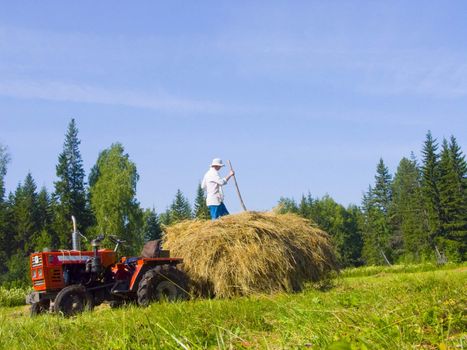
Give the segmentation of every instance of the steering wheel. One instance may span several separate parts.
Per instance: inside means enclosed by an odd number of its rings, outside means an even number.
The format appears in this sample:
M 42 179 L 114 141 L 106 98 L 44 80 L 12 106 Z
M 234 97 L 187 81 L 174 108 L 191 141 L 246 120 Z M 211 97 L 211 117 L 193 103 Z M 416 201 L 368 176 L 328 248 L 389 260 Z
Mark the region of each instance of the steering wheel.
M 109 240 L 110 240 L 117 245 L 115 246 L 114 251 L 114 252 L 118 252 L 117 251 L 120 245 L 126 243 L 126 241 L 122 240 L 121 240 L 117 237 L 113 235 L 109 235 Z
M 121 240 L 117 237 L 113 235 L 109 235 L 108 237 L 113 243 L 118 244 L 123 244 L 127 242 L 125 240 Z

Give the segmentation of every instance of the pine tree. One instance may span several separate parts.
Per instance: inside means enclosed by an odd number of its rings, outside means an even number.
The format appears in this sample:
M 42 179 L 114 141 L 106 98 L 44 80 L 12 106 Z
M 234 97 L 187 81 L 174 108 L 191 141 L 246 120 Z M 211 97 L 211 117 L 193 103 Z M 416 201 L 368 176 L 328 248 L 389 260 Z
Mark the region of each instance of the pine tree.
M 450 141 L 449 148 L 452 160 L 453 160 L 453 167 L 458 177 L 458 181 L 459 191 L 463 191 L 466 196 L 467 194 L 467 163 L 465 159 L 465 155 L 463 153 L 454 136 L 451 136 Z
M 51 211 L 51 207 L 50 196 L 45 187 L 42 187 L 37 197 L 37 207 L 39 224 L 41 228 L 47 227 L 52 223 L 53 214 Z
M 165 212 L 161 213 L 159 219 L 161 226 L 168 226 L 172 224 L 172 221 L 170 208 L 166 208 Z
M 373 258 L 378 256 L 374 248 L 377 245 L 372 241 L 374 241 L 372 213 L 374 210 L 373 205 L 372 188 L 369 184 L 367 191 L 363 194 L 361 208 L 363 215 L 362 225 L 363 229 L 363 239 L 362 256 L 366 264 L 374 264 L 378 259 Z
M 375 185 L 373 189 L 374 205 L 381 211 L 385 214 L 388 214 L 392 198 L 391 183 L 392 179 L 388 169 L 384 163 L 383 159 L 381 158 L 377 166 L 377 173 L 375 177 Z
M 206 197 L 204 192 L 201 186 L 201 184 L 198 184 L 196 197 L 195 200 L 194 204 L 193 217 L 197 218 L 198 219 L 205 220 L 210 219 L 210 213 L 206 203 Z
M 4 178 L 7 172 L 7 165 L 9 161 L 9 155 L 6 148 L 0 144 L 0 274 L 4 273 L 9 250 L 7 245 L 8 243 L 8 233 L 7 204 L 5 200 L 5 191 Z
M 390 260 L 395 260 L 394 248 L 393 233 L 390 222 L 390 208 L 392 197 L 391 182 L 392 184 L 391 175 L 381 158 L 377 166 L 377 172 L 375 176 L 375 187 L 370 187 L 363 199 L 363 203 L 365 218 L 364 241 L 363 254 L 367 262 L 371 264 L 381 264 L 383 263 L 390 264 Z
M 299 205 L 298 203 L 298 214 L 306 218 L 311 218 L 313 217 L 312 213 L 314 201 L 314 200 L 309 192 L 307 195 L 308 196 L 302 195 Z
M 7 151 L 6 147 L 0 144 L 0 203 L 4 202 L 5 191 L 4 178 L 7 172 L 7 166 L 9 162 L 10 158 L 9 154 Z
M 19 184 L 15 192 L 12 207 L 14 224 L 15 242 L 15 250 L 26 255 L 32 252 L 34 248 L 33 240 L 39 229 L 37 205 L 37 200 L 36 185 L 32 177 L 31 173 L 28 173 L 24 181 L 23 185 Z
M 143 225 L 143 229 L 144 241 L 146 242 L 162 238 L 162 230 L 160 224 L 159 218 L 153 207 L 152 210 L 147 209 L 144 211 L 143 218 L 144 223 Z
M 378 214 L 378 211 L 374 203 L 373 187 L 369 186 L 367 191 L 364 194 L 362 200 L 363 224 L 363 241 L 362 256 L 366 264 L 381 264 L 381 255 L 379 251 L 378 237 L 376 233 L 376 218 Z
M 373 189 L 373 198 L 377 211 L 376 219 L 377 229 L 376 231 L 378 248 L 385 262 L 388 263 L 390 259 L 394 261 L 395 257 L 394 245 L 389 214 L 392 198 L 392 179 L 387 167 L 385 165 L 383 159 L 380 159 L 377 168 L 377 173 L 375 177 L 375 185 Z
M 393 198 L 391 208 L 392 221 L 396 235 L 401 237 L 402 241 L 403 249 L 401 253 L 407 261 L 411 261 L 420 262 L 428 254 L 429 248 L 429 244 L 423 220 L 420 220 L 423 214 L 423 200 L 422 202 L 420 171 L 413 155 L 411 160 L 404 158 L 400 161 L 393 183 Z
M 437 244 L 437 237 L 442 236 L 441 215 L 441 208 L 439 192 L 439 182 L 440 176 L 439 161 L 439 157 L 437 153 L 438 145 L 435 139 L 434 140 L 430 131 L 426 134 L 426 138 L 422 152 L 423 157 L 422 172 L 422 189 L 424 208 L 424 212 L 423 219 L 428 229 L 428 234 L 430 245 L 436 250 L 438 249 Z
M 467 174 L 464 157 L 454 137 L 452 137 L 450 146 L 445 138 L 443 141 L 439 165 L 440 171 L 439 188 L 441 233 L 438 242 L 447 253 L 451 259 L 459 261 L 465 253 L 466 243 L 465 244 L 467 229 L 467 208 L 465 198 L 464 178 Z
M 38 223 L 40 232 L 34 239 L 34 245 L 39 252 L 45 248 L 50 248 L 57 245 L 57 238 L 54 233 L 52 226 L 53 222 L 53 210 L 51 202 L 50 196 L 45 187 L 42 188 L 38 195 L 37 200 L 37 207 Z
M 342 260 L 344 266 L 359 266 L 363 264 L 362 254 L 363 248 L 363 214 L 359 207 L 355 205 L 349 205 L 346 209 L 343 223 L 345 234 L 342 244 Z
M 178 189 L 175 198 L 170 207 L 170 212 L 171 224 L 180 222 L 186 220 L 192 219 L 192 212 L 190 204 L 187 198 L 183 194 L 180 189 Z
M 54 184 L 55 188 L 54 196 L 56 204 L 55 208 L 55 229 L 57 233 L 62 247 L 69 247 L 71 240 L 72 225 L 71 216 L 75 216 L 79 226 L 80 231 L 85 232 L 91 223 L 92 219 L 87 200 L 84 181 L 85 173 L 83 167 L 83 163 L 79 149 L 80 141 L 78 138 L 78 130 L 74 119 L 72 119 L 68 126 L 62 153 L 59 156 L 56 172 L 58 179 Z
M 463 201 L 461 205 L 460 211 L 458 211 L 458 220 L 460 223 L 457 227 L 459 228 L 457 234 L 453 238 L 459 242 L 461 242 L 459 249 L 459 256 L 462 261 L 467 261 L 467 163 L 464 155 L 454 136 L 451 136 L 449 146 L 453 163 L 453 167 L 458 179 L 457 184 L 459 193 L 462 193 Z

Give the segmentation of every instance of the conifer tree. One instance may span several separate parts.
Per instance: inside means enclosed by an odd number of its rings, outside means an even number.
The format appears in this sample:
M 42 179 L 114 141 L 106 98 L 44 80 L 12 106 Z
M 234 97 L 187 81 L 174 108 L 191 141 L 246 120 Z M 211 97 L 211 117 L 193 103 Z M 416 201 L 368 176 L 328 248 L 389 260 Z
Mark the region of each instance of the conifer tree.
M 463 153 L 454 136 L 451 136 L 449 146 L 451 155 L 453 162 L 453 166 L 454 170 L 457 175 L 457 183 L 459 192 L 463 198 L 461 208 L 458 212 L 457 234 L 453 237 L 460 243 L 459 251 L 460 261 L 467 261 L 467 164 L 464 153 Z
M 450 140 L 449 147 L 450 152 L 453 163 L 454 170 L 458 177 L 458 183 L 459 189 L 464 191 L 464 194 L 466 194 L 467 186 L 467 163 L 464 155 L 454 136 L 451 136 Z
M 37 197 L 37 206 L 38 218 L 40 227 L 47 227 L 52 223 L 53 214 L 51 211 L 51 207 L 50 196 L 47 191 L 46 187 L 42 187 Z
M 45 248 L 50 248 L 57 245 L 57 238 L 54 233 L 52 226 L 53 222 L 53 210 L 51 202 L 50 196 L 45 187 L 42 188 L 37 197 L 37 208 L 38 222 L 40 231 L 38 235 L 34 238 L 34 245 L 37 250 L 41 250 Z
M 143 229 L 144 241 L 146 242 L 162 238 L 162 230 L 160 224 L 159 218 L 153 207 L 153 210 L 147 209 L 144 211 L 143 220 L 144 224 L 143 225 Z
M 383 159 L 381 158 L 377 166 L 377 173 L 375 177 L 375 185 L 373 189 L 373 204 L 381 211 L 385 214 L 388 214 L 392 198 L 391 183 L 392 179 L 388 169 L 384 163 Z
M 84 181 L 85 173 L 83 167 L 83 163 L 80 152 L 79 147 L 81 141 L 78 138 L 78 131 L 75 120 L 73 118 L 68 126 L 62 153 L 60 153 L 56 169 L 56 173 L 58 180 L 54 183 L 55 187 L 54 195 L 56 204 L 55 207 L 55 228 L 62 247 L 69 247 L 71 240 L 72 223 L 71 218 L 72 214 L 76 218 L 80 231 L 85 232 L 91 223 L 92 219 L 87 200 Z
M 7 151 L 6 147 L 0 144 L 0 204 L 4 202 L 5 191 L 4 178 L 7 172 L 7 164 L 9 163 L 10 157 L 8 152 Z
M 8 255 L 8 249 L 7 245 L 8 239 L 8 231 L 7 208 L 7 204 L 5 200 L 5 191 L 4 178 L 7 172 L 7 165 L 9 161 L 9 155 L 7 151 L 6 147 L 0 144 L 0 274 L 5 272 L 5 268 Z
M 380 159 L 377 168 L 377 172 L 375 176 L 375 185 L 372 189 L 370 186 L 368 193 L 364 197 L 365 216 L 364 253 L 365 258 L 369 264 L 380 264 L 384 263 L 389 264 L 394 260 L 394 245 L 390 220 L 390 213 L 389 213 L 392 197 L 391 183 L 392 181 L 388 170 L 384 163 L 383 159 Z
M 33 239 L 39 230 L 39 225 L 38 218 L 36 185 L 32 177 L 31 173 L 28 173 L 24 181 L 23 185 L 19 184 L 15 192 L 12 207 L 15 237 L 15 247 L 18 252 L 26 255 L 34 249 Z
M 373 189 L 371 185 L 369 185 L 367 191 L 363 195 L 362 201 L 363 223 L 363 241 L 362 256 L 366 264 L 381 264 L 381 256 L 378 250 L 378 245 L 376 231 L 375 218 L 377 210 L 374 204 L 373 193 Z
M 170 208 L 166 208 L 166 210 L 162 213 L 160 215 L 159 220 L 161 225 L 164 226 L 168 226 L 172 224 L 172 221 Z
M 306 218 L 312 218 L 313 216 L 313 212 L 312 214 L 313 208 L 314 200 L 311 195 L 311 192 L 306 195 L 308 196 L 302 195 L 299 205 L 298 203 L 298 214 Z
M 445 249 L 447 254 L 451 259 L 459 261 L 463 259 L 465 252 L 467 232 L 467 208 L 465 199 L 466 197 L 464 185 L 464 180 L 467 174 L 466 166 L 464 157 L 453 136 L 449 145 L 446 139 L 443 140 L 439 166 L 440 170 L 439 188 L 441 233 L 438 239 L 438 243 Z
M 180 222 L 184 220 L 192 219 L 192 212 L 190 204 L 187 198 L 183 194 L 180 189 L 178 189 L 173 202 L 170 207 L 170 212 L 171 224 Z
M 376 220 L 377 228 L 376 232 L 378 249 L 385 262 L 389 264 L 389 259 L 394 260 L 395 256 L 393 239 L 389 213 L 392 199 L 392 179 L 388 169 L 385 165 L 383 159 L 380 159 L 377 168 L 377 173 L 375 177 L 375 185 L 373 189 L 373 198 L 377 211 Z
M 355 205 L 350 205 L 345 209 L 344 224 L 345 234 L 343 238 L 341 253 L 343 264 L 345 266 L 359 266 L 363 264 L 362 254 L 363 246 L 363 214 L 359 207 Z
M 195 200 L 194 204 L 193 217 L 204 220 L 210 219 L 210 213 L 206 203 L 206 197 L 204 192 L 201 186 L 201 184 L 198 184 L 196 197 Z
M 420 171 L 414 158 L 413 155 L 411 160 L 404 157 L 400 162 L 393 182 L 393 199 L 391 207 L 392 220 L 396 234 L 402 238 L 403 250 L 402 254 L 406 260 L 418 262 L 422 260 L 425 256 L 429 254 L 429 244 L 423 220 L 419 220 L 423 215 L 423 205 L 421 187 Z
M 437 237 L 442 235 L 441 216 L 441 208 L 439 192 L 439 181 L 440 177 L 439 160 L 439 155 L 437 154 L 438 146 L 435 138 L 434 140 L 430 131 L 427 133 L 422 152 L 423 157 L 422 172 L 422 190 L 424 206 L 424 212 L 423 219 L 425 222 L 428 229 L 428 234 L 430 245 L 432 245 L 435 250 L 437 250 Z

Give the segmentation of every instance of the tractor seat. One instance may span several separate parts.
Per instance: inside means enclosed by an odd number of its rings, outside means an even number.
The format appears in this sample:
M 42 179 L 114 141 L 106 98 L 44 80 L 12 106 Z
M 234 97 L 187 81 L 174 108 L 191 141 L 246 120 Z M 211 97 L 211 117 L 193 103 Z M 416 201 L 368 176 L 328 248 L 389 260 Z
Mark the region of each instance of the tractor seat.
M 158 238 L 158 240 L 149 241 L 145 244 L 141 253 L 142 258 L 157 258 L 161 257 L 162 244 L 162 240 Z
M 162 251 L 161 246 L 162 240 L 156 240 L 154 241 L 150 241 L 146 243 L 144 247 L 142 252 L 141 257 L 132 257 L 128 258 L 125 260 L 125 264 L 130 265 L 135 265 L 138 260 L 142 258 L 151 258 L 168 257 L 167 253 L 163 253 L 169 251 Z

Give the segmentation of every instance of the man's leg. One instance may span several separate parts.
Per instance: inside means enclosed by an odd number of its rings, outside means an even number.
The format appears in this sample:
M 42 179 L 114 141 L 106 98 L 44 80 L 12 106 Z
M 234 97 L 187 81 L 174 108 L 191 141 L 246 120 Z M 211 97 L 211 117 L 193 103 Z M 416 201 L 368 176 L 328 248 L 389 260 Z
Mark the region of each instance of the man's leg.
M 217 220 L 215 219 L 219 218 L 219 206 L 211 205 L 213 206 L 208 206 L 208 207 L 210 211 L 210 215 L 212 220 Z
M 218 212 L 219 217 L 227 215 L 229 215 L 229 213 L 224 203 L 223 202 L 219 205 Z

